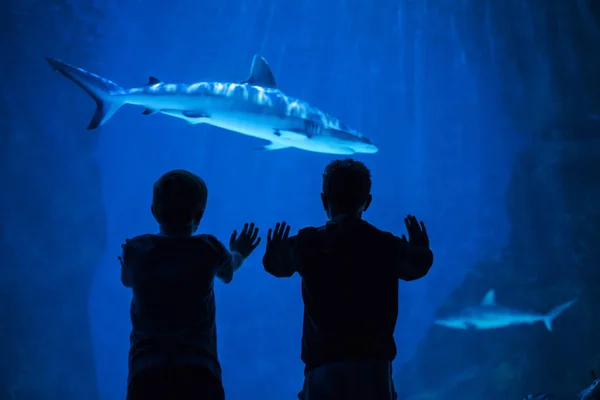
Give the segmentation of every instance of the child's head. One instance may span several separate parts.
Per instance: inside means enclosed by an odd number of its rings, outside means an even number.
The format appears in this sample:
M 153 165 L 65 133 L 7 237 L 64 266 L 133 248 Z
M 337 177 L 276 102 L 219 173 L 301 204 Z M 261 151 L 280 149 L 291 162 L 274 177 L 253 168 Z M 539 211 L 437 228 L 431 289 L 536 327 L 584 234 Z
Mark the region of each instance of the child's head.
M 336 160 L 328 164 L 323 175 L 323 184 L 321 198 L 325 209 L 329 218 L 334 218 L 340 215 L 359 216 L 369 207 L 372 198 L 370 193 L 371 187 L 371 174 L 368 168 L 361 162 L 350 159 L 343 159 L 341 160 Z
M 186 170 L 173 170 L 165 174 L 158 179 L 154 185 L 153 194 L 152 213 L 156 220 L 159 224 L 162 232 L 168 235 L 183 235 L 195 233 L 205 210 L 208 192 L 205 182 L 198 176 Z

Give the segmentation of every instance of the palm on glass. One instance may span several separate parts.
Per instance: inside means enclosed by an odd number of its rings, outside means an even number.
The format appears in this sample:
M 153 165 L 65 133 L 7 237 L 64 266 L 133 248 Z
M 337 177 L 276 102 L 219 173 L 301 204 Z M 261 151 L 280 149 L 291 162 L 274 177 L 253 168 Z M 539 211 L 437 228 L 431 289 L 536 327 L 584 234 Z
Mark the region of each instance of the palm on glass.
M 277 223 L 274 229 L 269 229 L 267 239 L 267 250 L 272 247 L 278 245 L 282 242 L 288 238 L 290 231 L 290 226 L 285 222 L 280 222 L 282 223 Z
M 420 247 L 429 248 L 429 240 L 425 225 L 422 221 L 419 222 L 415 216 L 409 215 L 404 219 L 408 234 L 408 241 L 405 235 L 402 235 L 402 240 L 412 245 Z
M 237 230 L 234 230 L 230 238 L 229 246 L 231 251 L 239 253 L 242 257 L 246 258 L 257 248 L 261 241 L 261 237 L 258 237 L 259 230 L 254 223 L 246 223 L 238 236 Z

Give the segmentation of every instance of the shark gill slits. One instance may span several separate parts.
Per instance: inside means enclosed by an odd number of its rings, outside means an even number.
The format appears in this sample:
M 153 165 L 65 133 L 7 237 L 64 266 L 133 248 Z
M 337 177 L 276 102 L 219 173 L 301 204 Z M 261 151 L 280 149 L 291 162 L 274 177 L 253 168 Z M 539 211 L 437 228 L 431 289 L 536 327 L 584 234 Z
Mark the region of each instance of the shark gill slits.
M 314 136 L 319 135 L 320 130 L 320 126 L 315 122 L 310 120 L 305 120 L 305 133 L 308 138 L 310 138 Z

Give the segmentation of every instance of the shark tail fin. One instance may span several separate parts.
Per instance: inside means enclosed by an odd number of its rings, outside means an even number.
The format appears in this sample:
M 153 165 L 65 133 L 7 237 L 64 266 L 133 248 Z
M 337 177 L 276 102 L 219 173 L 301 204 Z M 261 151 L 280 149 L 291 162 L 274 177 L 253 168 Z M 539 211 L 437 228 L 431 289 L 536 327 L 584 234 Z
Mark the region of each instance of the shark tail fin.
M 544 317 L 543 321 L 548 331 L 552 332 L 552 322 L 563 312 L 572 306 L 577 301 L 576 299 L 562 304 L 558 306 L 553 309 Z
M 105 123 L 115 114 L 118 109 L 126 103 L 125 96 L 116 96 L 114 94 L 123 93 L 124 89 L 115 83 L 102 77 L 52 58 L 46 56 L 46 59 L 52 68 L 59 71 L 63 75 L 80 87 L 93 98 L 97 106 L 94 114 L 87 128 L 89 130 L 96 129 Z

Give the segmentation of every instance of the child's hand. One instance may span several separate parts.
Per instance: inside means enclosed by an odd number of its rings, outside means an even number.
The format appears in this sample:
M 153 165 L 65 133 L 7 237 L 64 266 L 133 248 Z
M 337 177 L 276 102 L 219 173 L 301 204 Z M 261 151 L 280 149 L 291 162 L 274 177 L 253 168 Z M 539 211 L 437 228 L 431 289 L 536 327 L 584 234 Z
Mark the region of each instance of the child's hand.
M 267 250 L 273 246 L 277 246 L 280 243 L 288 238 L 290 230 L 290 226 L 285 223 L 287 222 L 280 222 L 282 223 L 277 223 L 274 230 L 270 229 L 268 230 L 267 245 Z
M 125 239 L 125 244 L 123 244 L 121 245 L 122 251 L 122 255 L 117 257 L 120 263 L 122 268 L 124 268 L 125 267 L 123 257 L 125 253 L 129 240 L 130 239 Z
M 421 220 L 420 224 L 415 216 L 409 215 L 404 220 L 407 229 L 408 235 L 408 243 L 420 247 L 429 248 L 429 240 L 427 232 L 424 224 Z M 406 236 L 402 234 L 402 238 L 406 243 Z
M 230 244 L 229 242 L 230 251 L 238 252 L 242 257 L 247 258 L 256 248 L 260 243 L 261 239 L 258 235 L 259 229 L 255 227 L 255 223 L 246 223 L 243 228 L 238 238 L 237 233 L 235 229 L 230 238 Z

